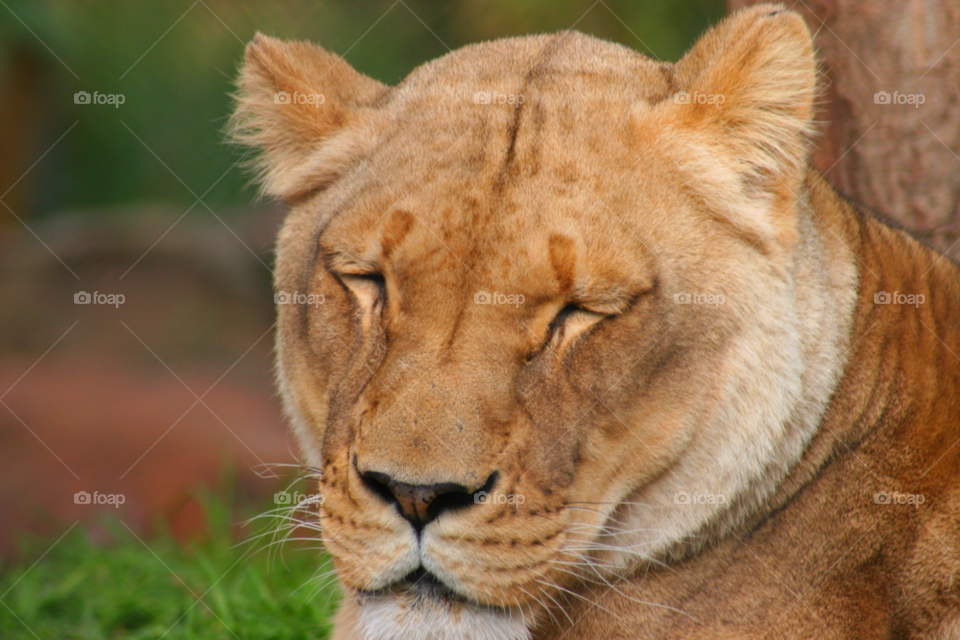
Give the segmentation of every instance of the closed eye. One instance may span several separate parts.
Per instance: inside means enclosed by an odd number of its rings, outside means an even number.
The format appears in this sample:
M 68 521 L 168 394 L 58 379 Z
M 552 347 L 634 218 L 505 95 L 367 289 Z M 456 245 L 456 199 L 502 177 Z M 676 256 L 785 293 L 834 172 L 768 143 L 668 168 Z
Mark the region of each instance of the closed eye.
M 339 273 L 338 276 L 342 279 L 352 279 L 374 283 L 380 288 L 384 288 L 385 284 L 385 279 L 382 273 L 372 272 L 370 273 Z
M 340 281 L 365 307 L 370 308 L 385 301 L 386 293 L 385 279 L 382 273 L 341 273 L 334 274 Z
M 574 336 L 588 329 L 603 320 L 616 315 L 594 311 L 578 305 L 570 304 L 561 309 L 550 324 L 550 335 L 562 341 L 566 338 Z
M 549 325 L 548 333 L 551 337 L 558 331 L 562 331 L 564 323 L 573 315 L 579 312 L 587 311 L 576 305 L 567 305 L 560 310 Z
M 571 304 L 564 307 L 557 313 L 549 324 L 545 340 L 536 350 L 527 355 L 525 362 L 530 363 L 545 350 L 559 351 L 563 345 L 600 322 L 617 314 L 608 314 L 595 312 L 575 304 Z

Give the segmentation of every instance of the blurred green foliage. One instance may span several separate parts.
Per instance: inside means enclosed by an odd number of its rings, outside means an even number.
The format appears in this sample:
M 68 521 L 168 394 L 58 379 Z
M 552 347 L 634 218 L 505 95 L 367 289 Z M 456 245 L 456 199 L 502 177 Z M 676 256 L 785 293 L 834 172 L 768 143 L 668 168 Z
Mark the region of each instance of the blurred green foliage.
M 285 532 L 274 537 L 271 532 L 286 523 L 278 509 L 266 512 L 274 516 L 257 520 L 251 527 L 257 534 L 238 544 L 232 522 L 237 518 L 229 497 L 205 495 L 203 501 L 210 532 L 204 539 L 183 545 L 161 531 L 160 535 L 138 537 L 120 521 L 106 522 L 107 541 L 92 541 L 91 525 L 84 523 L 71 528 L 61 539 L 34 538 L 27 541 L 22 559 L 0 563 L 0 639 L 111 640 L 220 640 L 224 638 L 255 638 L 259 640 L 321 640 L 328 637 L 340 595 L 329 573 L 333 567 L 328 555 L 316 551 L 317 542 L 278 544 Z
M 41 139 L 35 148 L 44 151 L 74 123 L 78 124 L 34 170 L 30 198 L 32 215 L 65 208 L 98 207 L 161 199 L 188 206 L 194 202 L 191 190 L 215 208 L 242 205 L 252 198 L 243 169 L 233 166 L 241 153 L 223 142 L 222 130 L 230 107 L 229 93 L 245 42 L 258 30 L 278 37 L 311 39 L 342 55 L 359 70 L 390 84 L 398 81 L 417 65 L 470 42 L 514 35 L 555 31 L 571 28 L 624 44 L 648 55 L 675 61 L 705 27 L 724 15 L 723 0 L 321 0 L 274 2 L 250 0 L 186 0 L 130 2 L 126 0 L 5 0 L 0 10 L 0 85 L 12 51 L 32 50 L 42 63 Z M 125 103 L 119 107 L 73 104 L 74 92 L 124 93 Z

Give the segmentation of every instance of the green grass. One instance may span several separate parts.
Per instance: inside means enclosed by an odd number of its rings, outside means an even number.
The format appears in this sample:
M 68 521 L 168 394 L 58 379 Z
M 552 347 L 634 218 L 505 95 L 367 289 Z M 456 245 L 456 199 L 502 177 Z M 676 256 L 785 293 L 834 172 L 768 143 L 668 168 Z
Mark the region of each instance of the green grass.
M 197 543 L 183 544 L 162 533 L 140 540 L 119 521 L 104 523 L 110 543 L 93 543 L 90 530 L 79 524 L 55 544 L 56 538 L 28 541 L 24 555 L 0 568 L 0 638 L 81 639 L 197 639 L 318 640 L 329 636 L 332 615 L 340 598 L 335 587 L 328 583 L 317 591 L 317 583 L 309 580 L 330 570 L 330 560 L 312 544 L 306 547 L 292 543 L 266 551 L 269 535 L 261 540 L 237 541 L 231 522 L 235 517 L 222 501 L 206 501 L 211 534 Z M 252 528 L 263 533 L 264 524 Z

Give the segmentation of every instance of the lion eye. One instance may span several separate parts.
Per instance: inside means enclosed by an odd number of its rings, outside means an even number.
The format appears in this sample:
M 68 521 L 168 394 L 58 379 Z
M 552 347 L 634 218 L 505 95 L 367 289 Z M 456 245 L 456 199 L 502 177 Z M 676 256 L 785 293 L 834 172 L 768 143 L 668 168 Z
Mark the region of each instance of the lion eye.
M 523 361 L 526 364 L 530 364 L 545 352 L 559 353 L 571 341 L 605 319 L 618 315 L 617 313 L 605 313 L 592 310 L 576 304 L 568 304 L 558 312 L 548 326 L 546 336 L 538 347 L 526 355 Z
M 365 307 L 373 307 L 378 303 L 384 301 L 386 296 L 385 279 L 381 273 L 337 273 L 337 277 Z
M 601 321 L 616 314 L 600 313 L 574 304 L 570 304 L 561 309 L 550 324 L 550 339 L 560 342 L 580 334 Z
M 559 331 L 563 332 L 563 326 L 567 319 L 578 312 L 587 311 L 576 305 L 567 305 L 558 312 L 549 326 L 549 333 L 551 336 L 555 334 Z

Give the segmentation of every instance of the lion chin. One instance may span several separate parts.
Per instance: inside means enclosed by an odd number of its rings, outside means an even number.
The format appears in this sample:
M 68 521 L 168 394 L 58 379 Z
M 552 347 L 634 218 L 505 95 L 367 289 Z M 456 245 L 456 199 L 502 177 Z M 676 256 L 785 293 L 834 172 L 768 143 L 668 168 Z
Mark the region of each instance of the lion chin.
M 515 609 L 504 609 L 473 604 L 435 593 L 420 591 L 358 596 L 359 614 L 357 618 L 357 628 L 343 640 L 530 640 L 530 635 L 521 612 Z

